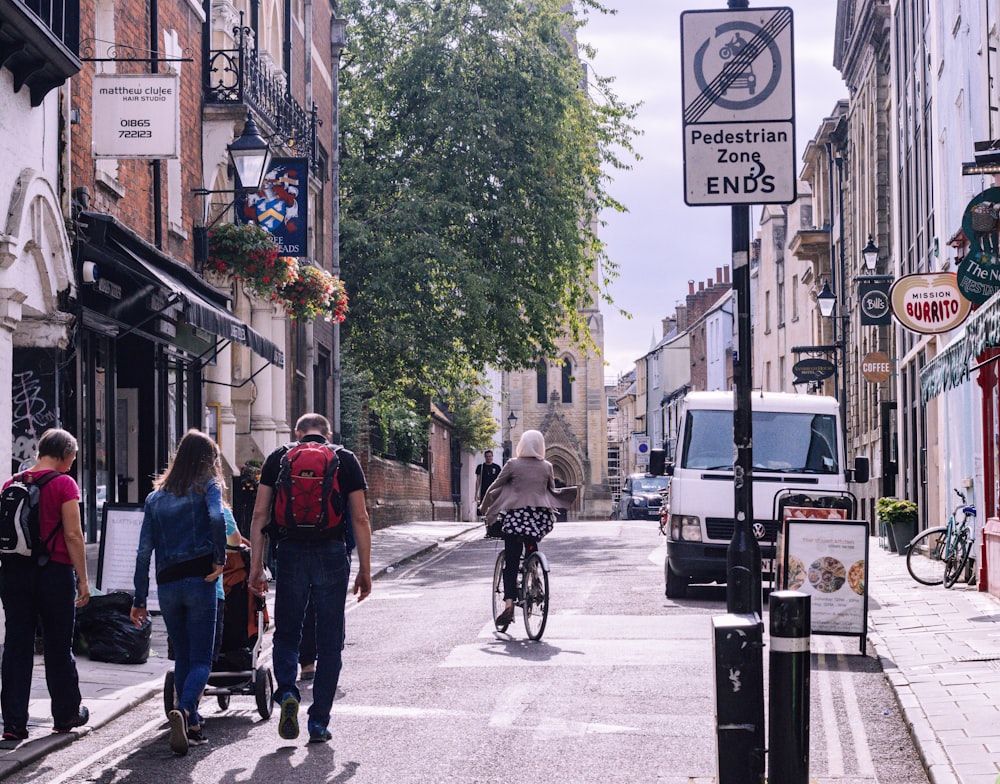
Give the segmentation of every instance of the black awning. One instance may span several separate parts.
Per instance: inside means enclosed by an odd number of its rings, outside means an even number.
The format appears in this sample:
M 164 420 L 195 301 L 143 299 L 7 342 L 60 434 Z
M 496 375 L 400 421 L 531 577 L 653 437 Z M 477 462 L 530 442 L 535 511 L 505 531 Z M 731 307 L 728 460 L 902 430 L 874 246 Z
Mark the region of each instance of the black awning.
M 102 258 L 110 257 L 150 283 L 169 292 L 181 306 L 184 318 L 188 324 L 201 330 L 248 347 L 257 355 L 278 367 L 284 368 L 284 353 L 278 347 L 228 311 L 229 298 L 208 283 L 189 267 L 174 260 L 119 223 L 114 217 L 98 213 L 82 212 L 78 218 L 81 228 L 81 240 L 85 245 L 99 248 Z

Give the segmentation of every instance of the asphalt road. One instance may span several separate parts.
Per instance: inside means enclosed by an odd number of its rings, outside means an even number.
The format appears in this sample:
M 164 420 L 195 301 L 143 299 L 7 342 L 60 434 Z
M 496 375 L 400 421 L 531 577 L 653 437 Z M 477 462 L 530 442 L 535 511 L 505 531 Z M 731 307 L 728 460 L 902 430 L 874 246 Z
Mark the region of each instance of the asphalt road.
M 358 606 L 350 598 L 344 672 L 332 722 L 333 742 L 322 746 L 305 743 L 305 710 L 300 714 L 303 736 L 295 742 L 278 739 L 275 720 L 261 721 L 252 697 L 235 696 L 224 713 L 209 701 L 207 727 L 210 743 L 176 759 L 167 748 L 162 699 L 153 700 L 9 779 L 16 782 L 139 784 L 166 782 L 493 782 L 656 782 L 662 784 L 714 782 L 716 766 L 710 618 L 725 611 L 724 587 L 693 587 L 687 600 L 672 601 L 663 596 L 662 543 L 654 522 L 603 521 L 560 525 L 542 544 L 551 564 L 552 613 L 542 642 L 528 642 L 519 615 L 506 636 L 495 633 L 490 618 L 490 580 L 497 545 L 471 533 L 377 581 L 371 598 Z M 927 781 L 890 689 L 871 650 L 861 657 L 856 638 L 813 637 L 809 777 L 815 784 L 920 784 Z

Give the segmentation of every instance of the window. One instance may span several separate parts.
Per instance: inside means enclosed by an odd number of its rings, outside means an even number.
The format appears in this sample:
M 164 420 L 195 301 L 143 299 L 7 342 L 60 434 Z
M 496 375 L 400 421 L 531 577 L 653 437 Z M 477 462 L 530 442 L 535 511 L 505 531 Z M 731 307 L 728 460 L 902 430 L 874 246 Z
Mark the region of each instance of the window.
M 547 365 L 546 360 L 542 359 L 537 362 L 536 372 L 537 400 L 538 404 L 547 404 Z
M 572 386 L 572 364 L 568 357 L 563 360 L 561 368 L 562 391 L 562 403 L 573 403 Z

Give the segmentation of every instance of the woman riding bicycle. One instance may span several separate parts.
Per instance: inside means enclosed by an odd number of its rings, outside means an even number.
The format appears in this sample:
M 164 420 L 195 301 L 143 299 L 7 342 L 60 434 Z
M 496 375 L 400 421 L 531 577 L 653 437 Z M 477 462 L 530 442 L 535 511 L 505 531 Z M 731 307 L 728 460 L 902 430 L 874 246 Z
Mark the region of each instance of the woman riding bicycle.
M 517 595 L 517 573 L 522 551 L 529 552 L 553 529 L 556 509 L 569 509 L 576 501 L 578 490 L 576 486 L 560 488 L 555 487 L 553 467 L 545 458 L 545 442 L 543 434 L 536 430 L 526 430 L 521 437 L 513 459 L 508 461 L 484 497 L 479 510 L 486 516 L 486 524 L 498 523 L 505 543 L 505 563 L 503 576 L 505 609 L 495 620 L 497 627 L 511 623 L 514 613 L 514 601 Z

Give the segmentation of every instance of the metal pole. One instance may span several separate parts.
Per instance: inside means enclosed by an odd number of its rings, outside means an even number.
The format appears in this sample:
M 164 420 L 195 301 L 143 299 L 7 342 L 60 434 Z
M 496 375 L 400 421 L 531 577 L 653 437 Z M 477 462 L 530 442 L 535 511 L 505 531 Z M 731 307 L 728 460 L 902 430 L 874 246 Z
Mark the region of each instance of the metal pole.
M 750 307 L 750 267 L 749 263 L 750 233 L 749 207 L 745 205 L 732 206 L 732 248 L 733 280 L 737 295 L 737 314 L 738 348 L 734 363 L 734 443 L 736 451 L 736 461 L 734 467 L 734 531 L 727 553 L 727 610 L 731 613 L 754 613 L 760 616 L 762 611 L 760 546 L 752 531 L 753 511 L 752 480 L 752 353 Z
M 772 784 L 808 784 L 809 747 L 810 677 L 810 595 L 797 591 L 775 591 L 770 594 L 769 708 L 768 781 Z
M 764 779 L 765 762 L 764 749 L 763 645 L 762 641 L 763 631 L 759 616 L 750 614 L 728 614 L 713 617 L 713 640 L 715 671 L 717 751 L 718 757 L 718 784 L 761 784 Z
M 340 254 L 340 203 L 339 180 L 340 164 L 339 141 L 339 71 L 343 44 L 341 40 L 343 34 L 338 34 L 337 24 L 342 22 L 336 18 L 336 12 L 331 21 L 332 136 L 331 165 L 332 212 L 331 218 L 332 252 L 332 272 L 336 277 L 341 277 Z M 332 420 L 333 438 L 336 443 L 342 442 L 341 410 L 342 375 L 341 370 L 341 334 L 340 323 L 334 319 L 332 341 Z

